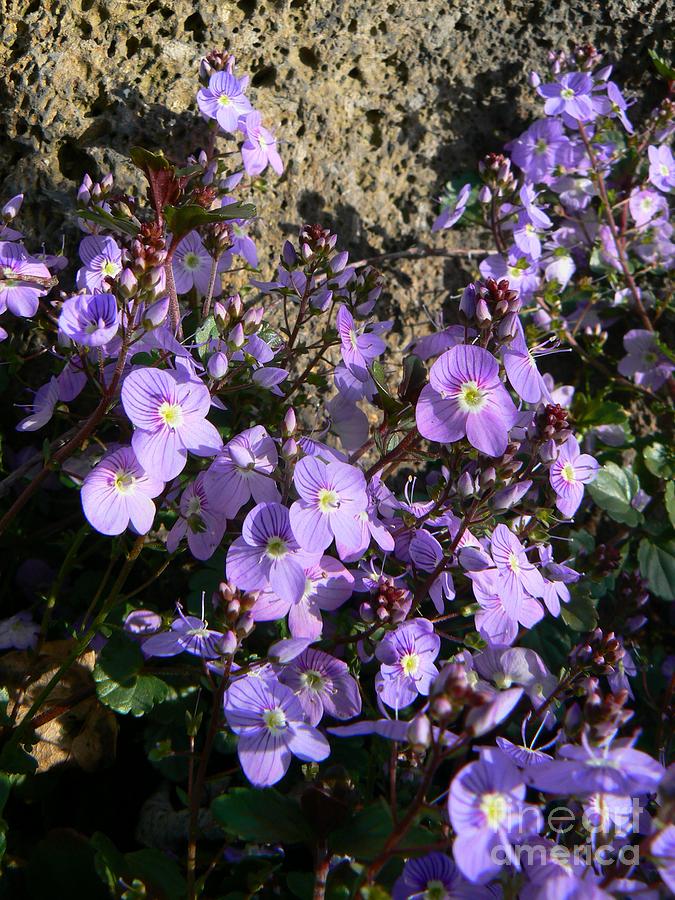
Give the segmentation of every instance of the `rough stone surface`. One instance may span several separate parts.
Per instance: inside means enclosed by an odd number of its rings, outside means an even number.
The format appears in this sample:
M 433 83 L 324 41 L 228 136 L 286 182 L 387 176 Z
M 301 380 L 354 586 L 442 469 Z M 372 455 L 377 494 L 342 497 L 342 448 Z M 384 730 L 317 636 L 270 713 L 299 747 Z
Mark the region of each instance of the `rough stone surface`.
M 65 232 L 67 248 L 73 246 L 73 225 L 64 217 L 84 171 L 132 174 L 123 161 L 130 145 L 165 146 L 183 152 L 205 142 L 194 99 L 198 58 L 212 47 L 235 52 L 240 70 L 253 72 L 253 99 L 283 140 L 287 172 L 266 194 L 255 196 L 261 218 L 258 226 L 263 267 L 267 272 L 283 238 L 303 220 L 324 222 L 340 232 L 343 243 L 359 256 L 405 247 L 428 234 L 437 195 L 448 176 L 473 168 L 478 157 L 518 133 L 534 107 L 526 79 L 528 70 L 542 65 L 547 49 L 590 41 L 619 63 L 619 76 L 653 88 L 646 49 L 667 46 L 675 15 L 674 0 L 364 0 L 69 0 L 5 0 L 6 12 L 0 21 L 2 78 L 0 84 L 0 197 L 20 189 L 28 193 L 26 224 L 55 246 Z M 467 260 L 428 260 L 404 265 L 392 277 L 393 304 L 413 311 L 444 285 L 456 285 L 461 271 L 473 268 Z M 454 232 L 435 243 L 467 240 Z

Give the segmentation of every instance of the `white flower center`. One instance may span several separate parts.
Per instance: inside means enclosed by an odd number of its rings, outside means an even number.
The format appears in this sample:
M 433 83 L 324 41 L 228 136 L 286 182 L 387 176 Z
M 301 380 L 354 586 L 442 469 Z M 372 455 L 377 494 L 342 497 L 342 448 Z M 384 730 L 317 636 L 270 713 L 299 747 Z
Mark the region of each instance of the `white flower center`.
M 324 687 L 324 678 L 317 670 L 308 670 L 302 674 L 300 680 L 303 687 L 314 692 L 318 693 L 322 691 Z
M 413 653 L 406 653 L 401 657 L 400 662 L 401 667 L 405 675 L 412 677 L 416 674 L 419 668 L 420 661 L 418 655 Z
M 191 271 L 195 271 L 201 269 L 201 260 L 198 254 L 194 252 L 187 252 L 183 258 L 183 265 L 186 270 Z
M 183 421 L 183 411 L 179 404 L 175 403 L 171 403 L 164 401 L 158 409 L 158 414 L 166 426 L 174 430 L 180 427 Z
M 271 734 L 275 735 L 284 730 L 287 726 L 287 720 L 284 711 L 280 708 L 267 709 L 263 714 L 263 721 Z
M 225 94 L 221 94 L 218 98 L 219 105 L 226 107 L 231 105 L 231 98 Z
M 520 570 L 520 564 L 517 555 L 513 552 L 511 552 L 508 559 L 508 567 L 512 572 L 517 574 Z
M 132 489 L 136 479 L 132 474 L 124 470 L 117 472 L 114 478 L 114 487 L 117 492 L 121 494 L 128 494 Z
M 660 174 L 664 177 L 669 175 L 669 170 L 668 166 L 664 163 L 661 163 L 659 166 Z
M 481 389 L 475 381 L 463 382 L 461 386 L 458 399 L 460 407 L 463 411 L 470 412 L 475 412 L 482 408 L 487 399 L 487 393 Z
M 121 268 L 119 264 L 112 260 L 106 260 L 101 269 L 102 274 L 109 277 L 114 277 L 120 272 Z
M 266 552 L 267 556 L 273 559 L 281 559 L 287 554 L 288 550 L 287 544 L 283 539 L 278 536 L 274 536 L 269 539 L 266 546 Z
M 201 514 L 202 510 L 202 506 L 201 501 L 199 497 L 194 494 L 190 499 L 187 506 L 187 518 Z
M 571 462 L 566 462 L 561 470 L 561 476 L 566 483 L 572 484 L 576 482 L 576 477 L 574 467 Z
M 569 100 L 575 97 L 574 91 L 570 88 L 565 88 L 561 90 L 560 96 L 565 100 Z
M 331 489 L 321 489 L 318 493 L 318 501 L 320 511 L 325 514 L 329 514 L 339 508 L 340 504 L 337 492 Z
M 509 806 L 507 796 L 499 792 L 491 792 L 483 795 L 480 804 L 480 808 L 485 817 L 487 826 L 493 830 L 497 830 L 502 824 L 507 815 Z

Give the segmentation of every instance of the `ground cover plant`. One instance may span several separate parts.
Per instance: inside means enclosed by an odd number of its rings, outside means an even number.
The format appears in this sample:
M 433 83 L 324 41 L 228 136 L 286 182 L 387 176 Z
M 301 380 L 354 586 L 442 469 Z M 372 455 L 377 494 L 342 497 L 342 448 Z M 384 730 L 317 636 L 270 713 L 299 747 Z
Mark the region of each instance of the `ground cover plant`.
M 86 176 L 73 202 L 80 235 L 75 259 L 28 241 L 21 232 L 21 195 L 4 202 L 0 235 L 0 388 L 3 398 L 1 518 L 4 617 L 0 623 L 1 897 L 121 898 L 548 898 L 660 897 L 675 890 L 675 787 L 672 758 L 675 459 L 672 442 L 675 357 L 670 348 L 673 243 L 669 204 L 675 187 L 673 69 L 654 53 L 662 98 L 642 122 L 593 47 L 551 53 L 548 71 L 530 75 L 541 116 L 504 148 L 480 161 L 475 175 L 448 184 L 432 232 L 471 225 L 486 252 L 463 291 L 432 311 L 429 329 L 400 354 L 391 351 L 385 270 L 354 259 L 322 223 L 300 223 L 271 275 L 249 230 L 284 166 L 284 148 L 254 106 L 255 96 L 231 55 L 213 52 L 201 63 L 195 113 L 209 122 L 210 141 L 186 159 L 141 147 L 129 148 L 146 188 L 134 193 L 112 173 Z M 231 293 L 232 276 L 247 270 L 246 287 Z

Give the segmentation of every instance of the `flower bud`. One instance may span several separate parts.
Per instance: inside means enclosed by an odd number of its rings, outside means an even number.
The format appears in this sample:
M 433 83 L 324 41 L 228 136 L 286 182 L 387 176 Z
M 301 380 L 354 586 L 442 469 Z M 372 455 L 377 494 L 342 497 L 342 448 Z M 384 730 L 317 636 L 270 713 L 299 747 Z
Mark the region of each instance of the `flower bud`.
M 234 627 L 236 632 L 239 637 L 245 637 L 252 632 L 255 627 L 255 620 L 250 612 L 245 612 L 238 619 Z
M 473 495 L 474 491 L 474 482 L 472 477 L 468 471 L 464 471 L 460 477 L 457 484 L 457 492 L 462 499 L 465 499 Z
M 496 472 L 494 467 L 491 466 L 481 472 L 479 481 L 480 485 L 483 490 L 490 488 L 495 484 L 496 478 Z
M 254 333 L 259 329 L 264 313 L 263 307 L 255 307 L 246 311 L 242 320 L 245 334 L 250 334 Z
M 459 307 L 460 317 L 461 319 L 463 316 L 464 321 L 469 322 L 473 320 L 476 312 L 476 289 L 474 284 L 470 284 L 464 289 Z
M 293 460 L 298 457 L 299 449 L 297 443 L 292 437 L 289 437 L 282 446 L 281 451 L 282 458 L 289 461 Z
M 214 352 L 209 359 L 207 365 L 208 373 L 215 379 L 220 379 L 224 377 L 227 372 L 229 363 L 227 355 L 223 351 Z
M 20 193 L 11 198 L 2 208 L 2 217 L 7 221 L 13 219 L 18 213 L 22 205 L 24 197 L 23 193 Z
M 492 199 L 492 192 L 488 185 L 483 185 L 478 192 L 478 200 L 480 203 L 485 205 L 490 203 Z
M 237 348 L 241 348 L 245 342 L 245 336 L 243 326 L 239 321 L 231 331 L 228 338 L 229 342 Z
M 489 310 L 487 303 L 484 298 L 480 298 L 476 305 L 475 317 L 478 324 L 481 328 L 489 327 L 492 321 L 492 317 Z
M 227 298 L 225 302 L 225 306 L 228 312 L 229 317 L 234 321 L 242 317 L 243 310 L 243 304 L 238 293 Z
M 101 184 L 101 189 L 103 193 L 108 193 L 112 189 L 114 180 L 111 172 L 102 179 Z
M 229 630 L 224 633 L 221 644 L 221 651 L 224 656 L 233 656 L 238 646 L 238 641 L 237 636 L 234 631 Z
M 556 460 L 558 456 L 558 449 L 555 440 L 549 439 L 542 444 L 539 450 L 540 459 L 545 463 L 550 463 Z
M 334 256 L 330 263 L 330 268 L 332 273 L 337 274 L 344 270 L 349 257 L 348 251 L 342 251 Z
M 538 73 L 534 71 L 530 71 L 528 78 L 528 83 L 530 87 L 535 88 L 539 87 L 541 83 L 541 79 Z
M 146 330 L 150 330 L 161 325 L 165 321 L 169 308 L 169 296 L 166 295 L 152 304 L 145 310 L 143 324 Z
M 361 604 L 359 609 L 359 613 L 362 620 L 367 624 L 373 623 L 375 619 L 375 615 L 372 607 L 370 603 L 366 602 Z
M 507 313 L 499 324 L 498 329 L 498 336 L 503 343 L 511 342 L 518 332 L 517 326 L 518 318 L 515 313 Z
M 135 294 L 138 288 L 138 281 L 131 268 L 125 267 L 118 276 L 118 282 L 121 293 L 124 298 L 130 298 Z
M 282 435 L 285 439 L 293 436 L 296 430 L 297 426 L 296 414 L 293 408 L 289 407 L 286 412 L 282 424 Z
M 227 310 L 223 304 L 219 301 L 215 301 L 213 308 L 213 313 L 214 317 L 219 325 L 224 326 L 227 324 L 228 316 Z
M 408 729 L 407 736 L 413 750 L 417 753 L 421 753 L 431 745 L 432 739 L 432 733 L 431 722 L 427 716 L 420 714 L 415 717 L 410 723 Z

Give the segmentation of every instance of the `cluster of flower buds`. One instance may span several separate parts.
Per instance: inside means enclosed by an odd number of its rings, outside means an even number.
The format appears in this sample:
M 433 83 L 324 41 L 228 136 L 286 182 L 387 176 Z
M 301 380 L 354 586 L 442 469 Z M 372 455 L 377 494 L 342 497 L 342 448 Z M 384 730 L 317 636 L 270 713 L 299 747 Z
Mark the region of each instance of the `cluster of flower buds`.
M 406 587 L 397 587 L 392 577 L 384 574 L 378 580 L 377 588 L 371 594 L 369 600 L 363 602 L 360 607 L 360 614 L 363 621 L 369 624 L 377 623 L 382 624 L 398 624 L 406 618 L 411 606 L 411 593 Z
M 511 169 L 511 160 L 500 153 L 489 153 L 480 161 L 478 166 L 480 174 L 485 184 L 491 190 L 491 196 L 503 197 L 511 194 L 515 191 L 517 184 L 516 179 Z
M 477 281 L 467 286 L 463 292 L 459 307 L 459 319 L 461 324 L 485 331 L 499 323 L 499 335 L 502 342 L 511 340 L 514 333 L 513 327 L 522 304 L 517 291 L 510 289 L 509 281 L 505 279 L 498 281 L 489 277 L 485 282 Z
M 456 720 L 463 710 L 475 708 L 486 704 L 490 698 L 489 694 L 481 690 L 477 690 L 471 683 L 466 667 L 460 663 L 449 663 L 438 673 L 431 686 L 429 711 L 432 719 L 441 725 L 446 725 Z
M 669 97 L 665 97 L 661 102 L 658 107 L 654 109 L 647 123 L 646 128 L 653 130 L 655 141 L 659 142 L 663 142 L 672 134 L 675 129 L 675 101 Z
M 534 440 L 541 443 L 540 456 L 544 462 L 552 462 L 557 458 L 558 454 L 557 446 L 563 444 L 571 434 L 568 411 L 558 404 L 546 404 L 543 410 L 536 415 Z
M 597 67 L 602 62 L 602 56 L 592 44 L 586 44 L 573 48 L 569 51 L 561 50 L 550 50 L 547 57 L 548 69 L 553 76 L 557 76 L 564 72 L 572 70 L 591 71 Z
M 593 578 L 604 578 L 612 574 L 616 569 L 620 567 L 621 561 L 620 551 L 614 546 L 606 544 L 599 544 L 590 556 L 586 567 L 586 573 Z
M 94 182 L 88 174 L 85 174 L 77 194 L 77 202 L 80 207 L 88 207 L 93 204 L 98 205 L 111 193 L 114 181 L 113 175 L 109 173 L 99 182 Z
M 622 690 L 615 693 L 602 691 L 596 678 L 587 678 L 584 683 L 585 701 L 583 705 L 583 716 L 587 736 L 591 744 L 602 745 L 612 739 L 618 730 L 633 716 L 633 712 L 625 707 L 629 697 L 627 690 Z
M 620 639 L 616 637 L 614 632 L 604 633 L 600 628 L 596 628 L 584 641 L 573 648 L 570 654 L 571 663 L 586 670 L 590 670 L 597 675 L 607 675 L 614 674 L 618 665 L 623 659 L 625 655 L 625 649 Z
M 234 68 L 235 62 L 235 57 L 224 51 L 220 51 L 212 50 L 200 60 L 199 71 L 199 83 L 205 87 L 208 86 L 211 75 L 215 72 L 220 71 L 227 71 L 231 72 Z
M 235 588 L 224 581 L 219 584 L 217 589 L 212 596 L 212 605 L 222 616 L 226 625 L 240 638 L 247 636 L 254 629 L 255 625 L 251 610 L 255 603 L 255 596 Z
M 648 603 L 650 595 L 648 582 L 636 571 L 623 570 L 619 575 L 613 593 L 613 599 L 618 613 L 626 617 L 625 626 L 622 630 L 626 633 L 634 634 L 647 624 L 647 618 L 641 610 Z
M 337 235 L 317 224 L 311 225 L 303 225 L 300 230 L 299 235 L 300 248 L 302 255 L 305 260 L 309 260 L 316 256 L 324 256 L 331 252 L 335 247 L 337 242 Z
M 204 226 L 199 229 L 205 248 L 214 259 L 218 258 L 232 247 L 234 240 L 234 226 L 229 222 L 218 222 Z

